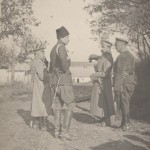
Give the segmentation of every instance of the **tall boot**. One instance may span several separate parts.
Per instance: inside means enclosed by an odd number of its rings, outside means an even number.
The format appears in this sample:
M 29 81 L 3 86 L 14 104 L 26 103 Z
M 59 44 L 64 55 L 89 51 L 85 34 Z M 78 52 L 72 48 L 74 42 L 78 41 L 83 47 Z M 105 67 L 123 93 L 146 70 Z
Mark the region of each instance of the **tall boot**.
M 55 138 L 58 138 L 60 134 L 61 126 L 61 110 L 55 110 L 54 115 L 54 121 L 55 129 L 55 133 L 54 134 Z
M 39 130 L 42 130 L 42 117 L 39 117 Z
M 39 117 L 34 117 L 32 127 L 34 129 L 38 129 L 39 127 Z
M 106 122 L 106 126 L 110 127 L 111 125 L 110 117 L 107 117 L 105 121 Z
M 122 125 L 122 129 L 124 132 L 128 130 L 127 121 L 127 115 L 124 114 L 123 116 L 124 118 L 124 124 Z
M 132 127 L 133 128 L 131 123 L 129 114 L 127 114 L 127 127 L 128 131 L 132 131 Z
M 124 110 L 122 108 L 121 112 L 121 116 L 122 116 L 120 128 L 124 128 L 123 127 L 126 123 L 126 116 Z
M 47 131 L 47 116 L 42 116 L 44 117 L 40 117 L 39 122 L 39 129 L 43 131 Z
M 61 139 L 63 140 L 67 139 L 65 140 L 71 140 L 71 135 L 69 133 L 69 128 L 71 123 L 72 115 L 72 111 L 68 110 L 65 110 L 63 122 L 62 128 Z

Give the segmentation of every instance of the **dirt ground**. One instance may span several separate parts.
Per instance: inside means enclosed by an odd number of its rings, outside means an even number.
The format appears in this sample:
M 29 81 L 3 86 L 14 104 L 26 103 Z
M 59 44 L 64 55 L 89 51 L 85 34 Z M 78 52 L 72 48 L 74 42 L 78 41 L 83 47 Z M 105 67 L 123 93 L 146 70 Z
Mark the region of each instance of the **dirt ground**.
M 108 127 L 101 127 L 96 121 L 89 113 L 89 109 L 90 105 L 89 101 L 77 103 L 76 109 L 74 113 L 70 130 L 71 133 L 78 138 L 77 140 L 67 141 L 63 141 L 54 138 L 53 133 L 54 126 L 53 125 L 53 116 L 49 116 L 49 125 L 51 126 L 51 130 L 47 131 L 41 131 L 29 128 L 31 98 L 28 97 L 28 100 L 25 98 L 27 95 L 20 94 L 20 96 L 17 100 L 13 100 L 0 103 L 0 150 L 150 150 L 150 124 L 145 122 L 141 122 L 136 120 L 132 120 L 133 130 L 132 132 L 123 132 L 119 129 L 116 129 Z

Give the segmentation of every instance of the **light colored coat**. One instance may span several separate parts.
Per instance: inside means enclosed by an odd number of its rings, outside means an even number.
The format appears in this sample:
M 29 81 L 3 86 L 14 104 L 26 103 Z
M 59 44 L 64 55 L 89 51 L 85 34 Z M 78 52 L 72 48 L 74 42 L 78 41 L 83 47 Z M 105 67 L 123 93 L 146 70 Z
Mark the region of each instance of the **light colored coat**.
M 51 114 L 51 107 L 52 103 L 50 91 L 49 76 L 46 70 L 46 67 L 43 61 L 37 58 L 35 58 L 32 62 L 31 69 L 31 73 L 33 85 L 33 93 L 31 109 L 31 116 L 36 117 L 38 117 L 47 116 Z

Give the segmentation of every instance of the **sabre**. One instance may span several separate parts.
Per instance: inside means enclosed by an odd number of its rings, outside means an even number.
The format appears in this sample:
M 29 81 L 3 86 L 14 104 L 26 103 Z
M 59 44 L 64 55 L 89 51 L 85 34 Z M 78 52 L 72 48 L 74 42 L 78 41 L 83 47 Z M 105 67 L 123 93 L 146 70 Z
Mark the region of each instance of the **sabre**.
M 55 105 L 54 101 L 56 97 L 57 92 L 60 81 L 60 76 L 59 74 L 58 80 L 55 91 L 53 99 L 52 108 L 54 112 L 55 109 Z

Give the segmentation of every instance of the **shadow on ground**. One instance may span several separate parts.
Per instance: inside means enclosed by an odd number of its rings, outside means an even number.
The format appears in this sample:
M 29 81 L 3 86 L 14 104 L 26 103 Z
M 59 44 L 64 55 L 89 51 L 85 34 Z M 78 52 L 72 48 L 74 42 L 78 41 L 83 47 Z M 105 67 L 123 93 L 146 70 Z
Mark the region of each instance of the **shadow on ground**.
M 142 143 L 148 147 L 149 149 L 150 147 L 150 142 L 144 140 L 134 135 L 124 135 L 124 137 L 129 139 L 135 141 Z
M 30 111 L 21 109 L 18 109 L 17 111 L 18 115 L 22 117 L 26 125 L 29 126 L 30 124 L 30 120 L 31 119 L 30 115 L 31 117 L 30 113 L 31 115 Z M 54 129 L 54 125 L 49 121 L 48 120 L 48 125 L 49 129 L 47 130 L 51 130 L 50 131 Z
M 78 122 L 89 124 L 91 124 L 96 123 L 96 119 L 91 116 L 91 115 L 84 113 L 78 113 L 76 112 L 73 114 L 73 118 Z
M 133 144 L 126 140 L 122 141 L 114 141 L 103 144 L 95 147 L 91 147 L 92 150 L 148 150 L 146 148 L 136 145 Z
M 75 106 L 85 112 L 89 113 L 90 111 L 87 109 L 77 105 Z
M 31 111 L 20 109 L 17 110 L 18 115 L 22 117 L 26 125 L 29 126 L 30 124 L 30 115 L 31 117 L 30 112 Z

